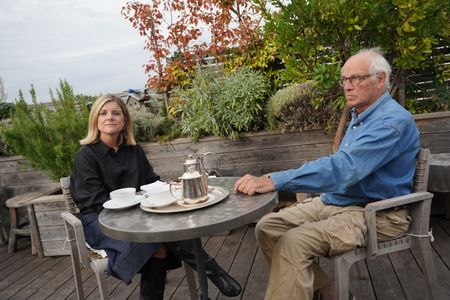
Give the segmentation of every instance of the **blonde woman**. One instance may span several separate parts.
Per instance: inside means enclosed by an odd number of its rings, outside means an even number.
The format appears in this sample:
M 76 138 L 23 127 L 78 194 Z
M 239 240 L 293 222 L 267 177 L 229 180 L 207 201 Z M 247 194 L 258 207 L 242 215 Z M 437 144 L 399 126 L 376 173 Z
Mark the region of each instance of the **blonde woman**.
M 95 249 L 104 249 L 108 256 L 108 273 L 113 276 L 129 284 L 136 273 L 141 273 L 140 299 L 163 299 L 166 271 L 180 266 L 179 257 L 196 269 L 195 258 L 191 244 L 184 241 L 164 244 L 156 243 L 133 243 L 111 239 L 102 233 L 99 226 L 98 215 L 103 208 L 103 203 L 108 200 L 110 192 L 116 189 L 127 187 L 135 187 L 138 191 L 140 186 L 154 182 L 160 179 L 154 172 L 152 167 L 149 163 L 144 152 L 134 139 L 132 124 L 128 109 L 121 99 L 111 94 L 106 94 L 98 98 L 94 103 L 90 112 L 87 136 L 79 142 L 83 145 L 77 153 L 71 178 L 71 192 L 76 203 L 80 209 L 81 219 L 86 237 L 86 241 Z M 221 268 L 205 251 L 202 256 L 205 260 L 207 276 L 225 296 L 237 296 L 241 290 L 240 285 Z

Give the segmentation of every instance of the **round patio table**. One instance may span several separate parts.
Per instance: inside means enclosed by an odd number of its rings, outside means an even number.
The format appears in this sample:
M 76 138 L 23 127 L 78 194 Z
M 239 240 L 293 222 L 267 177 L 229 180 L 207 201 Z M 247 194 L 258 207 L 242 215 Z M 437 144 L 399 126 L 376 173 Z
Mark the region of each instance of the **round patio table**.
M 446 218 L 450 218 L 450 153 L 441 153 L 437 154 L 432 154 L 430 164 L 429 176 L 428 185 L 428 190 L 431 192 L 439 193 L 444 203 L 443 204 L 445 216 Z
M 275 207 L 278 202 L 278 193 L 274 192 L 250 196 L 239 193 L 234 193 L 233 188 L 237 177 L 209 178 L 208 185 L 222 187 L 229 191 L 229 195 L 223 200 L 213 205 L 194 210 L 174 213 L 155 213 L 144 211 L 138 207 L 121 210 L 114 210 L 104 209 L 99 216 L 100 228 L 105 234 L 115 239 L 133 242 L 166 242 L 182 240 L 192 240 L 196 253 L 199 283 L 203 299 L 208 299 L 207 285 L 204 262 L 199 260 L 199 252 L 201 248 L 201 237 L 221 233 L 227 230 L 231 230 L 256 221 Z

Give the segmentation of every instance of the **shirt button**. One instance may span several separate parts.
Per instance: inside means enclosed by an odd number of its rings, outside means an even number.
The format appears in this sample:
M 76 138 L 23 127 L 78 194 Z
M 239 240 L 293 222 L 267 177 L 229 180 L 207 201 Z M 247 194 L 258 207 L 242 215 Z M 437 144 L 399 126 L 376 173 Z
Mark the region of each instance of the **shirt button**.
M 356 127 L 357 126 L 353 126 L 352 129 L 355 129 Z
M 349 145 L 350 144 L 346 143 L 345 146 L 348 147 Z

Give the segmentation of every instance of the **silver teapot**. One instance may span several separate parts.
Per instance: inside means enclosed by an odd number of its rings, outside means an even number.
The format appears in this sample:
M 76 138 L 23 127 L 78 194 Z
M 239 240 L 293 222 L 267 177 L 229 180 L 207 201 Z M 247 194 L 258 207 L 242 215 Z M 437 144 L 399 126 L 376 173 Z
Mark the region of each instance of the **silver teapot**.
M 208 197 L 208 173 L 205 169 L 203 163 L 203 157 L 212 153 L 208 152 L 201 156 L 201 158 L 195 158 L 190 154 L 184 163 L 184 172 L 180 179 L 181 179 L 181 200 L 188 204 L 196 204 L 207 201 Z M 170 188 L 170 192 L 172 196 L 176 197 L 172 191 L 172 185 Z M 203 173 L 202 169 L 205 170 Z
M 190 167 L 193 167 L 195 171 L 209 175 L 209 171 L 205 168 L 203 158 L 208 155 L 213 154 L 212 152 L 207 152 L 197 157 L 195 159 L 193 155 L 188 155 L 188 157 L 184 163 L 184 172 L 188 172 Z

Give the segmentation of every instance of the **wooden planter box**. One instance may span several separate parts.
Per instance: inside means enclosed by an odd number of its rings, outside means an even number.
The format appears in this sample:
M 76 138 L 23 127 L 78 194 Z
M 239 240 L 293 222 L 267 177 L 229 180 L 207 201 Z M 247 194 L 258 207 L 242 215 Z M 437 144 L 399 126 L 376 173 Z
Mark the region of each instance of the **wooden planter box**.
M 290 168 L 296 168 L 306 162 L 331 153 L 334 134 L 321 130 L 308 130 L 310 131 L 288 133 L 270 132 L 244 133 L 240 136 L 239 140 L 234 141 L 221 137 L 208 137 L 200 139 L 198 143 L 192 143 L 188 138 L 182 138 L 162 144 L 158 143 L 146 143 L 141 145 L 156 173 L 165 180 L 177 178 L 183 174 L 183 163 L 189 154 L 202 154 L 208 152 L 214 153 L 204 157 L 205 167 L 219 176 L 241 176 L 247 173 L 258 175 Z
M 69 245 L 66 241 L 66 231 L 60 213 L 66 210 L 65 202 L 62 194 L 57 194 L 55 195 L 47 195 L 34 199 L 28 207 L 30 215 L 31 230 L 34 230 L 35 242 L 38 254 L 40 257 L 49 256 L 70 255 Z
M 181 176 L 183 172 L 183 163 L 188 154 L 199 154 L 209 152 L 215 153 L 205 157 L 205 167 L 222 176 L 241 176 L 247 173 L 257 175 L 299 167 L 304 163 L 332 153 L 332 147 L 334 132 L 327 132 L 323 130 L 306 130 L 308 131 L 283 133 L 277 132 L 242 133 L 238 141 L 231 141 L 222 137 L 209 137 L 201 138 L 198 143 L 193 143 L 187 138 L 176 139 L 167 143 L 147 143 L 141 144 L 156 173 L 166 180 Z M 421 146 L 429 149 L 433 153 L 439 153 L 450 152 L 450 112 L 438 112 L 418 115 L 413 116 L 421 133 L 420 138 Z

